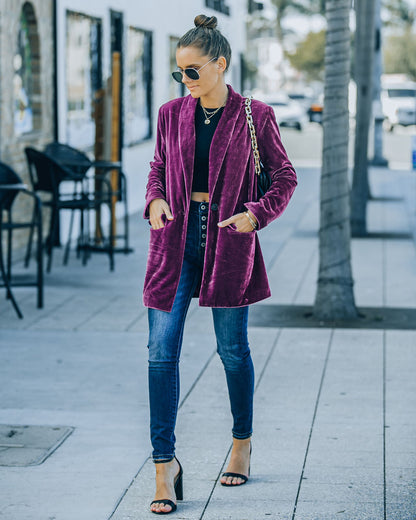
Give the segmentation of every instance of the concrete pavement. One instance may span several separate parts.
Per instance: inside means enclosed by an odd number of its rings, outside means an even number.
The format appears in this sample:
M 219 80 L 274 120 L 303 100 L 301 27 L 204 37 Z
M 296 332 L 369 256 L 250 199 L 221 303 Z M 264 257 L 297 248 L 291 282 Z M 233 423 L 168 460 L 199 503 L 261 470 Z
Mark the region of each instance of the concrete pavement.
M 283 326 L 257 326 L 255 319 L 250 320 L 249 335 L 256 372 L 255 415 L 251 477 L 247 485 L 229 490 L 217 483 L 229 455 L 231 422 L 222 366 L 215 352 L 215 339 L 209 309 L 199 308 L 194 300 L 186 327 L 181 365 L 182 397 L 177 430 L 177 454 L 184 468 L 184 500 L 172 518 L 254 520 L 265 518 L 292 520 L 416 520 L 416 323 L 405 330 L 386 328 L 331 328 L 289 322 Z M 74 256 L 65 268 L 56 254 L 52 273 L 46 277 L 45 310 L 36 310 L 34 290 L 22 289 L 14 291 L 26 318 L 19 321 L 8 301 L 0 299 L 0 424 L 15 427 L 23 425 L 66 426 L 75 429 L 42 464 L 33 466 L 2 466 L 2 460 L 14 460 L 10 450 L 26 449 L 0 447 L 0 520 L 126 520 L 154 518 L 147 508 L 154 495 L 153 466 L 149 460 L 146 339 L 148 318 L 140 300 L 148 236 L 147 224 L 138 217 L 131 220 L 134 254 L 116 257 L 116 272 L 110 273 L 106 256 L 93 255 L 86 268 Z M 351 241 L 356 302 L 359 307 L 416 311 L 416 253 L 412 233 L 416 220 L 416 173 L 373 169 L 370 176 L 374 200 L 369 203 L 368 220 L 371 237 Z M 259 233 L 274 295 L 262 304 L 281 306 L 310 306 L 314 299 L 318 257 L 319 170 L 311 168 L 298 168 L 300 184 L 287 211 L 281 219 Z

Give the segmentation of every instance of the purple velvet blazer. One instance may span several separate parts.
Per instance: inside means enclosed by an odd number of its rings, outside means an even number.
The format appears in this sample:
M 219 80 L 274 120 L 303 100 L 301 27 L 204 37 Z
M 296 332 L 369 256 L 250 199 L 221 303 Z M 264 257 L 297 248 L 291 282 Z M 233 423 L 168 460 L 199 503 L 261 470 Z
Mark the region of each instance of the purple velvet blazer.
M 261 160 L 272 179 L 271 189 L 257 202 L 255 166 L 249 130 L 244 109 L 244 98 L 228 86 L 229 96 L 213 138 L 210 150 L 209 175 L 209 211 L 204 268 L 201 283 L 197 290 L 200 305 L 212 307 L 236 307 L 245 306 L 266 298 L 271 295 L 257 232 L 241 233 L 230 227 L 218 228 L 217 223 L 248 209 L 255 215 L 260 230 L 284 212 L 297 183 L 296 174 L 282 144 L 273 109 L 265 104 L 253 99 L 252 109 Z M 154 198 L 164 198 L 170 206 L 174 220 L 165 222 L 165 227 L 157 230 L 150 229 L 150 240 L 143 298 L 145 306 L 171 312 L 179 281 L 184 253 L 192 184 L 195 143 L 195 112 L 197 100 L 189 96 L 169 101 L 161 107 L 159 113 L 155 154 L 148 180 L 144 216 L 148 219 L 148 206 Z

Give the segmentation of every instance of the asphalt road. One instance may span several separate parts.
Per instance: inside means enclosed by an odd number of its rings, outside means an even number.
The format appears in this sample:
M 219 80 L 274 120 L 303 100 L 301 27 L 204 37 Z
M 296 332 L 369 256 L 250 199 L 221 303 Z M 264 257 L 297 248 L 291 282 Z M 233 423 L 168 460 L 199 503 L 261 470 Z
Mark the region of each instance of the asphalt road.
M 289 156 L 294 162 L 303 166 L 307 166 L 312 165 L 316 166 L 321 163 L 322 143 L 322 126 L 316 123 L 310 123 L 301 131 L 289 128 L 281 128 L 282 139 Z M 411 169 L 411 136 L 416 134 L 416 126 L 395 128 L 393 132 L 384 132 L 383 139 L 383 155 L 389 162 L 389 167 L 395 169 Z M 351 124 L 350 139 L 350 164 L 353 164 L 354 134 L 354 128 Z M 370 137 L 369 158 L 373 157 L 372 146 L 373 137 L 371 133 Z

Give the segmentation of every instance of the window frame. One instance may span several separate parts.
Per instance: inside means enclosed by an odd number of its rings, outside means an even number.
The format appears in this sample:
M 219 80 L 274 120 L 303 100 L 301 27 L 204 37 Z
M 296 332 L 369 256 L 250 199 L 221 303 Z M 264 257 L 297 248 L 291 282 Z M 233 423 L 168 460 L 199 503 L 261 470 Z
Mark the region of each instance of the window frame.
M 94 95 L 103 85 L 103 68 L 102 64 L 103 60 L 102 44 L 103 32 L 103 22 L 102 18 L 94 16 L 81 12 L 70 9 L 67 9 L 65 13 L 65 32 L 66 36 L 65 43 L 65 81 L 66 103 L 66 115 L 65 128 L 66 142 L 71 145 L 83 151 L 89 151 L 93 149 L 95 145 L 95 120 L 93 115 L 94 107 Z M 69 48 L 68 29 L 68 25 L 70 17 L 76 17 L 80 19 L 84 19 L 90 21 L 89 46 L 89 53 L 90 67 L 87 67 L 83 70 L 89 70 L 89 84 L 86 88 L 90 90 L 89 106 L 91 109 L 88 114 L 87 106 L 81 109 L 87 116 L 84 121 L 88 123 L 93 123 L 94 129 L 94 138 L 83 147 L 80 143 L 71 141 L 71 132 L 69 123 L 71 110 L 69 109 L 70 102 L 68 77 L 70 77 L 68 52 Z M 93 24 L 97 32 L 97 36 L 94 41 L 97 45 L 92 48 L 92 36 Z
M 132 25 L 126 25 L 126 55 L 124 71 L 125 76 L 123 105 L 125 110 L 124 113 L 124 147 L 128 148 L 133 147 L 153 139 L 153 72 L 153 31 L 148 30 Z M 142 63 L 144 74 L 147 80 L 143 86 L 145 97 L 146 116 L 148 124 L 148 131 L 145 136 L 137 138 L 134 137 L 128 140 L 128 132 L 127 128 L 128 122 L 128 113 L 131 105 L 129 99 L 130 86 L 129 85 L 130 64 L 129 57 L 129 36 L 131 31 L 143 34 L 143 46 Z
M 231 8 L 226 4 L 226 0 L 205 0 L 205 6 L 228 16 L 230 16 Z
M 18 139 L 25 139 L 41 131 L 42 127 L 42 106 L 41 63 L 41 53 L 38 26 L 38 21 L 36 16 L 35 7 L 32 2 L 25 2 L 21 7 L 18 21 L 19 25 L 18 34 L 15 50 L 16 54 L 13 57 L 13 68 L 14 72 L 13 81 L 13 130 L 14 136 Z M 15 92 L 17 79 L 20 78 L 21 84 L 21 88 L 27 99 L 27 104 L 24 111 L 30 110 L 30 117 L 31 127 L 27 130 L 17 131 L 16 118 L 17 113 L 15 105 L 19 100 Z M 25 85 L 25 76 L 24 63 L 26 56 L 22 56 L 20 47 L 21 43 L 20 40 L 23 29 L 22 20 L 24 19 L 26 23 L 26 33 L 30 56 L 30 76 Z M 17 68 L 17 58 L 19 55 L 22 60 L 21 65 Z

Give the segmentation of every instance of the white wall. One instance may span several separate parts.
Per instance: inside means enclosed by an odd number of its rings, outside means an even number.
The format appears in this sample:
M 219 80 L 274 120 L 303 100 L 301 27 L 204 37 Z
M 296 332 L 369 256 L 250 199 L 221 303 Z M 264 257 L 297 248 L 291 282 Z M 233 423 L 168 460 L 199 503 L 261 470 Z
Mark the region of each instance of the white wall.
M 180 36 L 193 26 L 193 19 L 197 14 L 216 15 L 219 21 L 219 28 L 229 40 L 232 48 L 234 60 L 226 81 L 239 90 L 240 65 L 239 54 L 245 51 L 245 32 L 246 0 L 226 0 L 231 10 L 231 16 L 226 16 L 211 9 L 205 8 L 205 0 L 135 0 L 63 0 L 57 0 L 58 92 L 58 118 L 59 124 L 58 135 L 59 141 L 66 142 L 66 98 L 65 65 L 65 45 L 66 9 L 102 19 L 103 39 L 102 43 L 103 75 L 104 82 L 109 75 L 110 65 L 110 9 L 122 12 L 125 26 L 129 25 L 153 32 L 153 131 L 155 135 L 158 107 L 169 99 L 169 83 L 171 80 L 169 62 L 169 36 Z M 143 206 L 146 181 L 149 169 L 149 162 L 153 159 L 154 139 L 123 149 L 123 167 L 128 180 L 129 202 L 129 212 L 139 211 Z

